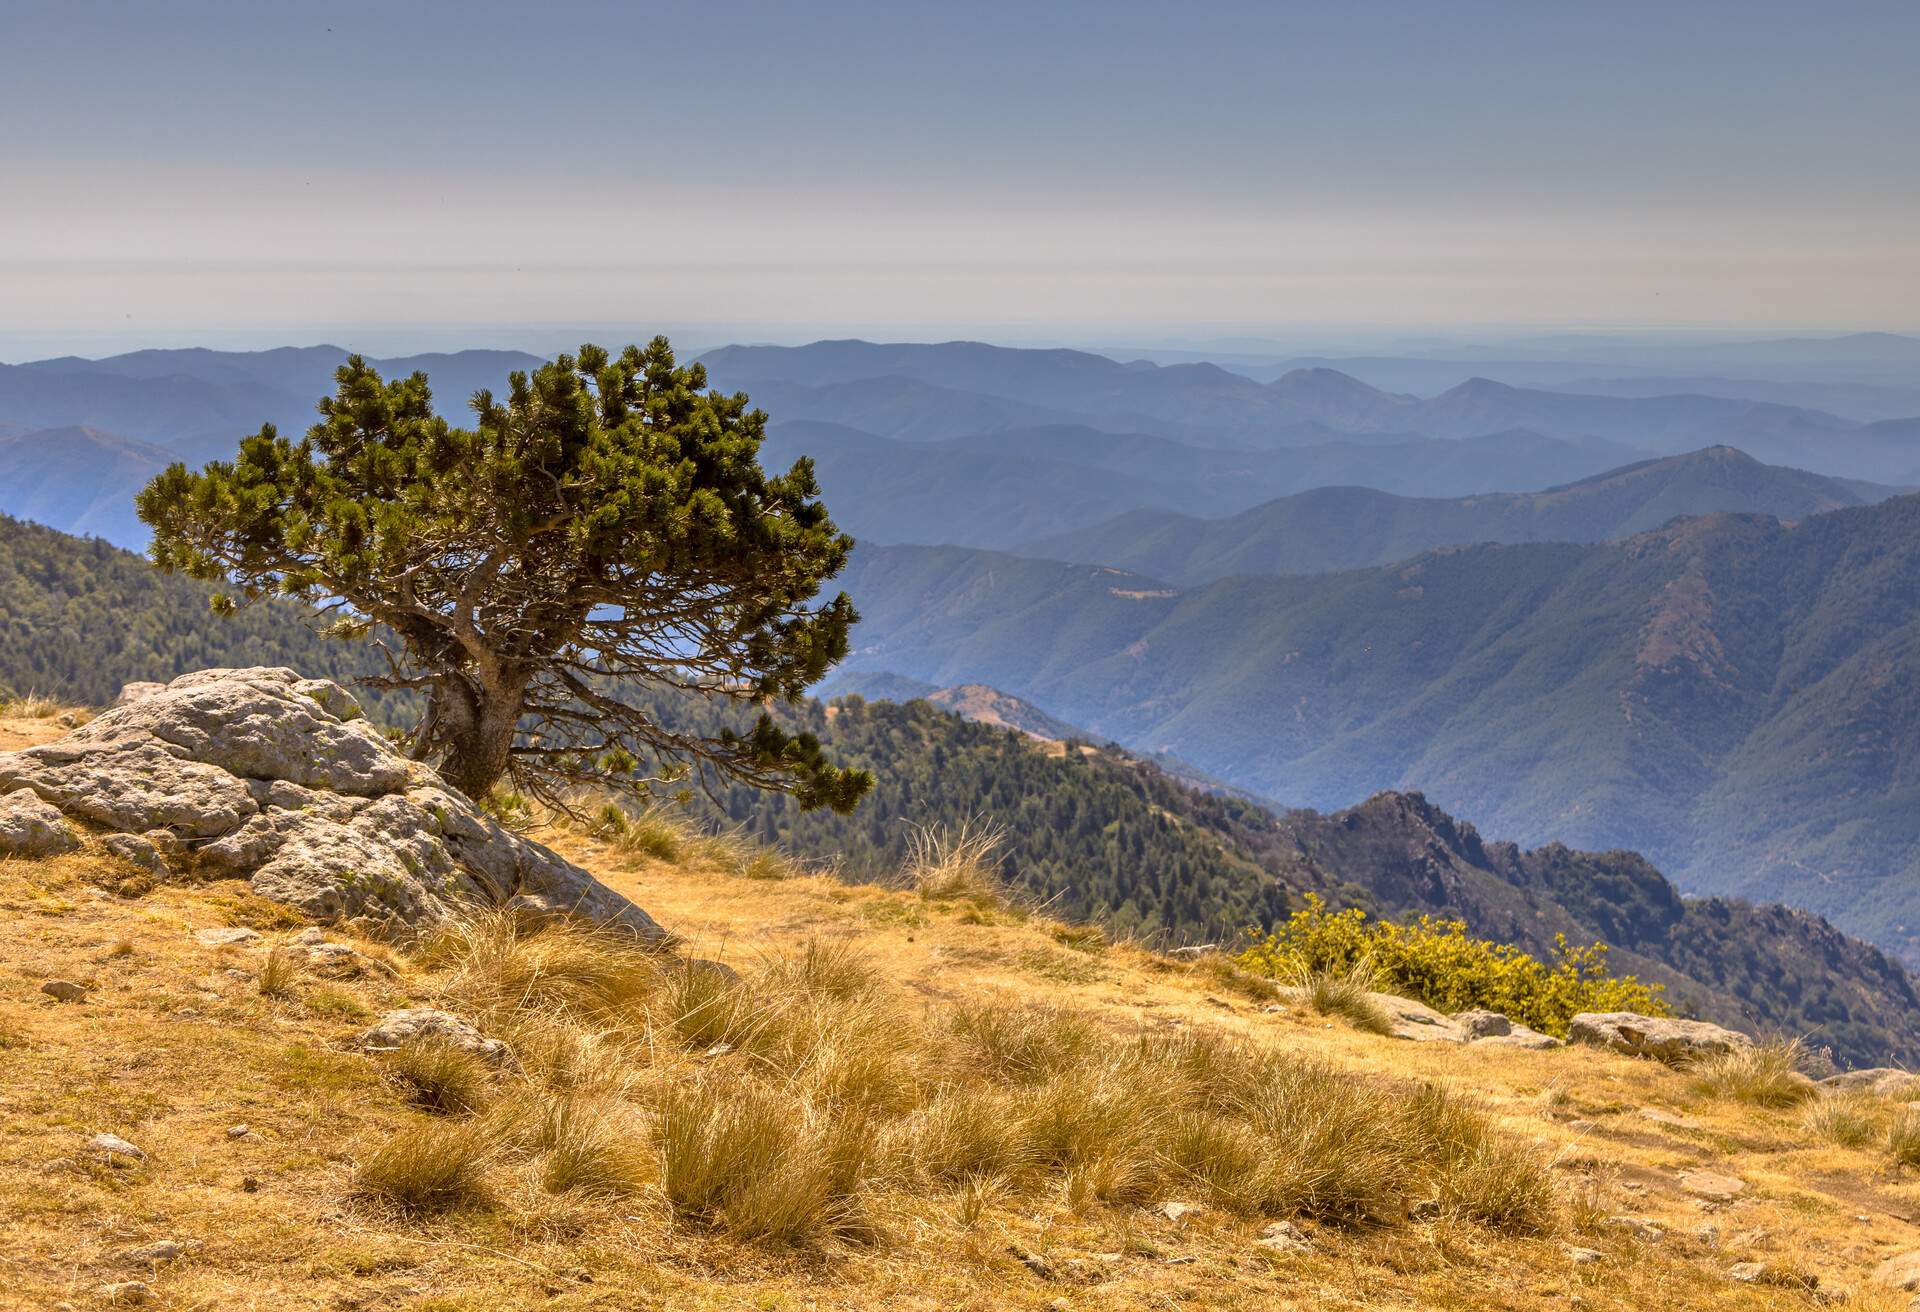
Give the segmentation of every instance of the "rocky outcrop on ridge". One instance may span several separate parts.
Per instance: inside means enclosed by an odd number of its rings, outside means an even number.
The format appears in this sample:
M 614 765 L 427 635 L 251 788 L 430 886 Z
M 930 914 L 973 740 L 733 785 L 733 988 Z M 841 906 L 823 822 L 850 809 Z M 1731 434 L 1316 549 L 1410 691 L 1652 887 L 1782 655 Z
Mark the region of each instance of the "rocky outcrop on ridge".
M 42 855 L 76 842 L 80 829 L 105 834 L 115 853 L 150 869 L 249 879 L 254 891 L 324 922 L 357 920 L 412 931 L 442 921 L 459 906 L 517 905 L 548 912 L 571 912 L 664 943 L 666 932 L 640 908 L 547 848 L 501 827 L 425 765 L 402 756 L 366 719 L 354 697 L 333 682 L 305 679 L 289 668 L 203 670 L 157 686 L 131 687 L 117 706 L 56 742 L 0 756 L 0 855 Z

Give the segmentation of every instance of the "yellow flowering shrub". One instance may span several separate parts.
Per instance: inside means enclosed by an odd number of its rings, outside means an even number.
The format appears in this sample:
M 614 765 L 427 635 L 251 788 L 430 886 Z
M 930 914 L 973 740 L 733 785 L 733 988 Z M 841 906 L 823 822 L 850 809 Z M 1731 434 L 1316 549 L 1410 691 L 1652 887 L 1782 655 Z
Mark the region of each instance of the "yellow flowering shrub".
M 1607 965 L 1608 947 L 1601 942 L 1578 948 L 1557 934 L 1552 963 L 1544 963 L 1514 945 L 1470 937 L 1464 922 L 1423 916 L 1405 925 L 1370 918 L 1357 908 L 1331 912 L 1317 895 L 1308 894 L 1306 905 L 1270 934 L 1251 943 L 1237 958 L 1246 969 L 1275 978 L 1307 971 L 1345 971 L 1364 959 L 1371 959 L 1382 989 L 1450 1013 L 1469 1008 L 1484 1008 L 1541 1031 L 1564 1038 L 1572 1015 L 1585 1011 L 1632 1011 L 1655 1016 L 1671 1014 L 1660 984 L 1648 984 L 1631 975 L 1613 976 Z

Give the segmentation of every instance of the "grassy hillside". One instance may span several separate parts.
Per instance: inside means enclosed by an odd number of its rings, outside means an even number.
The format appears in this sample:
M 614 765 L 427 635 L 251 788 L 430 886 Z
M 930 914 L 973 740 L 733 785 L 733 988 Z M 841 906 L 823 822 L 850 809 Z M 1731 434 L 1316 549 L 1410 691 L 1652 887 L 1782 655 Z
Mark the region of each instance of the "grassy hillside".
M 1013 1307 L 1501 1308 L 1747 1312 L 1815 1307 L 1848 1290 L 1847 1306 L 1890 1312 L 1905 1296 L 1874 1292 L 1875 1265 L 1916 1245 L 1920 1189 L 1899 1163 L 1910 1135 L 1900 1106 L 1869 1094 L 1749 1101 L 1739 1084 L 1598 1052 L 1407 1042 L 1362 1032 L 1208 961 L 1185 965 L 1011 908 L 807 876 L 744 878 L 694 850 L 664 861 L 552 830 L 542 835 L 644 904 L 697 950 L 740 968 L 731 983 L 586 934 L 489 922 L 408 949 L 327 930 L 344 955 L 305 958 L 294 918 L 231 881 L 122 889 L 124 871 L 96 853 L 0 865 L 0 1029 L 15 1078 L 0 1084 L 0 1189 L 10 1204 L 8 1298 L 22 1305 L 213 1307 L 244 1297 L 278 1309 L 388 1306 L 408 1312 L 651 1307 L 697 1312 L 748 1307 L 991 1311 Z M 516 1061 L 498 1070 L 427 1045 L 366 1053 L 355 1039 L 378 1014 L 400 1006 L 446 1007 L 511 1045 Z M 259 932 L 257 942 L 209 947 L 191 932 L 233 926 Z M 56 978 L 87 989 L 83 1003 L 57 1004 L 39 990 Z M 109 1159 L 89 1144 L 105 1132 L 143 1154 Z
M 1641 462 L 1539 492 L 1499 493 L 1451 499 L 1394 496 L 1360 487 L 1327 487 L 1283 498 L 1224 519 L 1203 519 L 1138 509 L 1087 529 L 1038 538 L 1020 549 L 1041 557 L 1115 565 L 1185 585 L 1242 574 L 1326 572 L 1392 563 L 1444 545 L 1479 542 L 1598 542 L 1656 529 L 1678 516 L 1730 511 L 1793 519 L 1883 499 L 1897 492 L 1762 464 L 1731 447 L 1713 447 L 1684 456 Z
M 1391 786 L 1423 790 L 1445 807 L 1525 841 L 1640 850 L 1690 888 L 1800 904 L 1905 952 L 1920 951 L 1906 927 L 1920 924 L 1920 860 L 1914 644 L 1920 629 L 1920 496 L 1783 523 L 1767 518 L 1716 514 L 1612 545 L 1491 546 L 1440 550 L 1389 568 L 1307 578 L 1240 578 L 1189 590 L 1109 570 L 959 550 L 862 549 L 845 583 L 864 615 L 851 663 L 939 683 L 983 682 L 1032 701 L 1064 719 L 1144 750 L 1168 750 L 1208 772 L 1285 803 L 1331 807 Z

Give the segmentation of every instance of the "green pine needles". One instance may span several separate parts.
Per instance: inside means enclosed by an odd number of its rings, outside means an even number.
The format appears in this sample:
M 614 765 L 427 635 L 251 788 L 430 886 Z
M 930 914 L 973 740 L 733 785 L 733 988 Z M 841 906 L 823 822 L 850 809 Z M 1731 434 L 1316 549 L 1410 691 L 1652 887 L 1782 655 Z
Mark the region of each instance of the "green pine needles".
M 736 782 L 793 793 L 803 806 L 850 810 L 872 783 L 867 772 L 834 767 L 811 735 L 790 733 L 763 714 L 751 730 L 703 736 L 662 725 L 642 710 L 635 686 L 689 691 L 755 704 L 796 700 L 844 654 L 855 613 L 844 593 L 819 602 L 818 590 L 843 568 L 853 543 L 828 518 L 809 460 L 770 476 L 757 459 L 767 420 L 744 396 L 709 392 L 703 365 L 678 366 L 664 337 L 614 356 L 592 344 L 511 380 L 504 403 L 485 390 L 473 397 L 474 428 L 456 428 L 434 414 L 426 375 L 386 381 L 356 355 L 337 371 L 337 394 L 320 402 L 321 421 L 296 443 L 267 426 L 242 441 L 236 458 L 193 472 L 176 463 L 137 498 L 160 567 L 231 586 L 243 602 L 279 594 L 303 599 L 334 615 L 336 633 L 376 635 L 388 654 L 388 672 L 367 682 L 424 694 L 427 709 L 409 738 L 414 757 L 434 761 L 452 784 L 479 798 L 502 780 L 551 802 L 582 786 L 642 788 L 697 772 L 703 783 Z

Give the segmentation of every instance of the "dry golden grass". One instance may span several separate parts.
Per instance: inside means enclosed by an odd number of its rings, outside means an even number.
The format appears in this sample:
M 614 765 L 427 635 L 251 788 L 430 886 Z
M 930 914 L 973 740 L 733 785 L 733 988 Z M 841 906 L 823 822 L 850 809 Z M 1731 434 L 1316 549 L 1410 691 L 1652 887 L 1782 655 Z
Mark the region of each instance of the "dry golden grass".
M 1759 1106 L 1778 1108 L 1797 1106 L 1813 1097 L 1813 1085 L 1800 1072 L 1806 1054 L 1801 1040 L 1795 1039 L 1763 1043 L 1702 1059 L 1688 1066 L 1700 1091 L 1712 1096 Z
M 971 819 L 955 827 L 921 827 L 912 831 L 903 878 L 906 885 L 927 901 L 966 903 L 980 909 L 1009 909 L 1015 902 L 998 871 L 997 856 L 1005 841 L 1004 831 L 980 819 Z
M 1778 1108 L 1703 1093 L 1690 1073 L 1603 1054 L 1396 1042 L 1261 1001 L 1126 942 L 1108 945 L 1087 977 L 1038 972 L 1035 952 L 1068 953 L 1046 924 L 811 874 L 741 880 L 685 854 L 679 866 L 612 852 L 588 834 L 546 833 L 740 977 L 636 951 L 630 940 L 486 923 L 391 959 L 395 972 L 304 986 L 293 1003 L 259 995 L 264 950 L 199 948 L 188 930 L 271 916 L 234 883 L 166 884 L 138 897 L 97 896 L 110 867 L 93 855 L 0 865 L 1 1192 L 9 1213 L 8 1298 L 23 1307 L 92 1306 L 123 1248 L 165 1237 L 200 1243 L 189 1258 L 146 1274 L 157 1306 L 392 1307 L 403 1312 L 595 1308 L 1086 1309 L 1170 1308 L 1505 1309 L 1813 1309 L 1816 1295 L 1729 1281 L 1736 1260 L 1813 1273 L 1859 1308 L 1905 1306 L 1872 1294 L 1867 1275 L 1882 1258 L 1920 1245 L 1920 1173 L 1895 1164 L 1902 1113 L 1869 1097 Z M 372 1014 L 407 1004 L 461 1011 L 514 1048 L 515 1064 L 488 1074 L 478 1113 L 430 1114 L 352 1038 Z M 1707 1214 L 1677 1183 L 1688 1168 L 1738 1175 L 1749 1189 Z M 104 1129 L 148 1148 L 144 1166 L 111 1170 L 84 1159 L 85 1138 Z M 1310 1245 L 1291 1255 L 1256 1246 L 1262 1226 L 1294 1217 Z M 85 1007 L 54 1005 L 37 986 L 54 974 L 91 985 Z M 1824 1127 L 1844 1109 L 1871 1127 L 1866 1143 Z M 1654 1244 L 1608 1222 L 1623 1214 L 1667 1232 Z M 1604 1254 L 1592 1267 L 1568 1264 L 1568 1241 Z M 1202 1206 L 1177 1222 L 1157 1210 L 1170 1199 Z
M 1378 976 L 1372 959 L 1364 957 L 1346 969 L 1315 969 L 1303 966 L 1287 978 L 1286 983 L 1300 992 L 1303 1001 L 1316 1013 L 1340 1017 L 1357 1029 L 1367 1033 L 1383 1035 L 1389 1032 L 1392 1023 L 1386 1013 L 1370 995 L 1379 990 Z
M 354 1182 L 361 1195 L 415 1214 L 481 1204 L 488 1199 L 483 1168 L 493 1148 L 493 1140 L 478 1123 L 423 1120 L 399 1127 L 355 1168 Z

